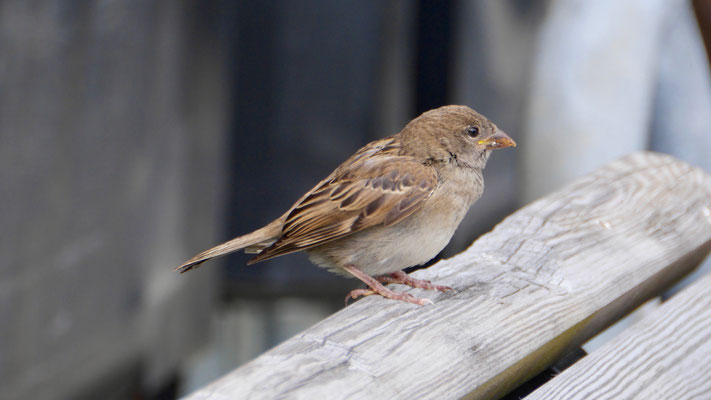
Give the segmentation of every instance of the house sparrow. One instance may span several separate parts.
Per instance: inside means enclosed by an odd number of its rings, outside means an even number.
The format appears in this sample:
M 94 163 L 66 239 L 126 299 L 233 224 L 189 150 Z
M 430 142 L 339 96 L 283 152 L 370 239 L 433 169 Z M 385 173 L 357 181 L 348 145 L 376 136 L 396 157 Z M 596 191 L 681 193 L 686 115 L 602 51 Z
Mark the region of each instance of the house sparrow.
M 182 273 L 196 267 L 204 261 L 242 249 L 247 253 L 257 253 L 248 264 L 303 250 L 308 253 L 312 262 L 331 271 L 362 280 L 370 289 L 357 289 L 349 293 L 346 299 L 375 294 L 391 299 L 422 305 L 432 301 L 388 289 L 382 283 L 399 283 L 418 288 L 445 291 L 451 288 L 412 278 L 403 272 L 403 268 L 420 265 L 435 257 L 447 244 L 471 205 L 481 196 L 483 189 L 482 171 L 493 149 L 515 146 L 515 142 L 488 119 L 466 106 L 450 105 L 425 112 L 408 123 L 402 131 L 390 137 L 367 144 L 304 195 L 283 215 L 264 227 L 200 253 L 176 269 Z

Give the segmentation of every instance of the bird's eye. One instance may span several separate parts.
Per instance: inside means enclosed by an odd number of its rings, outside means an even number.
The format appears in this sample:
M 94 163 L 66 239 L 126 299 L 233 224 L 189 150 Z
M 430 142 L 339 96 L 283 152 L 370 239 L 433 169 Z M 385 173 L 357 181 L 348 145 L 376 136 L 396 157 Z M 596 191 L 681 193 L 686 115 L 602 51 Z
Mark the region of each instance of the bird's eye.
M 479 131 L 478 127 L 472 126 L 471 126 L 467 128 L 467 133 L 469 136 L 474 138 L 478 136 L 479 135 Z

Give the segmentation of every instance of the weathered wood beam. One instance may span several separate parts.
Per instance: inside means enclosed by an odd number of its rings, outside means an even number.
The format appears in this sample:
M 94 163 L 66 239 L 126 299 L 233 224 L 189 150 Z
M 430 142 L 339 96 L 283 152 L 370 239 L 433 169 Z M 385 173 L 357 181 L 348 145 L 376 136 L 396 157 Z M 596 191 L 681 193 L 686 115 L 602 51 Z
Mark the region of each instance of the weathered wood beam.
M 665 155 L 643 152 L 612 162 L 564 188 L 515 212 L 460 254 L 413 275 L 454 287 L 458 292 L 445 294 L 416 290 L 416 296 L 427 296 L 436 303 L 432 306 L 419 307 L 371 296 L 355 303 L 191 395 L 190 399 L 275 398 L 353 399 L 390 398 L 425 399 L 465 398 L 482 399 L 498 398 L 547 367 L 572 346 L 578 345 L 693 269 L 711 248 L 711 175 Z
M 708 361 L 711 356 L 711 275 L 707 274 L 688 287 L 598 350 L 584 358 L 528 396 L 526 400 L 591 399 L 685 399 L 706 398 L 711 391 L 711 365 Z

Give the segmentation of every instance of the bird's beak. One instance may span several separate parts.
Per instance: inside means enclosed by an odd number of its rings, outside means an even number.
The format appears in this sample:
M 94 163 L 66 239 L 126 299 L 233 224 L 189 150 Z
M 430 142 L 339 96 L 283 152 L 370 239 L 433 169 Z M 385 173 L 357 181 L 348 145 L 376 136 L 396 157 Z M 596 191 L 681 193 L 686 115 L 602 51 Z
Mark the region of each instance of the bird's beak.
M 516 143 L 505 133 L 501 130 L 497 128 L 496 132 L 491 136 L 487 138 L 481 140 L 477 142 L 477 144 L 486 146 L 486 150 L 495 149 L 510 147 L 516 147 Z

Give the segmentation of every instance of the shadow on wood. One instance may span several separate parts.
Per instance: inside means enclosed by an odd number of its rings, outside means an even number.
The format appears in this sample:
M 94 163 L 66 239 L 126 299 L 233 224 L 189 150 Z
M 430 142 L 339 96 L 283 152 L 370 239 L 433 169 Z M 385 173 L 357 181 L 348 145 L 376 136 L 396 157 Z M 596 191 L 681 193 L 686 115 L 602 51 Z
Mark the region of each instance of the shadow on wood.
M 582 398 L 599 399 L 681 399 L 706 398 L 711 391 L 711 365 L 708 360 L 711 350 L 711 276 L 707 274 L 679 293 L 645 318 L 566 371 L 531 394 L 526 400 L 549 400 Z

